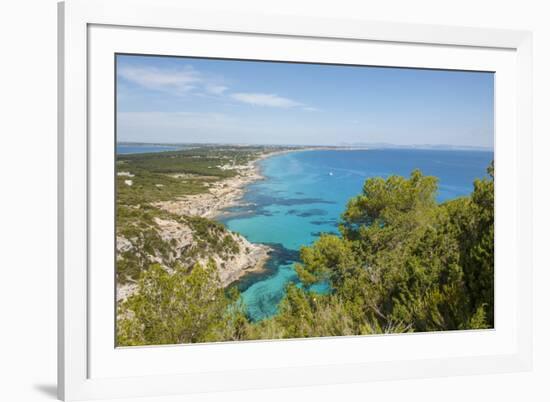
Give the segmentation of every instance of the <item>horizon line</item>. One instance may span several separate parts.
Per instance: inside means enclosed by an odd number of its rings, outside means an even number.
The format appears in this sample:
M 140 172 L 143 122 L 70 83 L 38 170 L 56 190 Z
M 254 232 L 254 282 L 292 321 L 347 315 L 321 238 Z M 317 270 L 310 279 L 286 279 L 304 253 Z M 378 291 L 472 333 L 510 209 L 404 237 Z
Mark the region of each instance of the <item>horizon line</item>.
M 234 146 L 238 146 L 242 147 L 249 146 L 282 147 L 284 146 L 301 147 L 337 147 L 342 148 L 346 147 L 350 148 L 367 147 L 375 147 L 380 148 L 384 147 L 401 148 L 436 148 L 440 149 L 445 148 L 452 149 L 461 148 L 476 149 L 490 151 L 494 151 L 494 146 L 466 145 L 438 144 L 405 144 L 383 143 L 379 142 L 373 143 L 352 143 L 330 144 L 307 144 L 279 143 L 275 144 L 261 143 L 233 142 L 151 142 L 139 141 L 123 140 L 121 141 L 115 141 L 117 145 L 131 144 L 140 145 L 153 145 L 166 146 L 189 145 L 199 145 L 212 146 L 217 145 Z

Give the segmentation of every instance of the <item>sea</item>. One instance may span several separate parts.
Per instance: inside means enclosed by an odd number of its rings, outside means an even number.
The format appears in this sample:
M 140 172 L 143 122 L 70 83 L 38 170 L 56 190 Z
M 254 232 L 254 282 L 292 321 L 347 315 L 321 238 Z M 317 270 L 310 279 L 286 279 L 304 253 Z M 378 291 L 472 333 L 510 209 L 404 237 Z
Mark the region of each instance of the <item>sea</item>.
M 247 187 L 242 205 L 228 209 L 221 220 L 230 230 L 240 233 L 252 242 L 268 244 L 274 250 L 263 273 L 250 273 L 237 283 L 248 315 L 254 322 L 275 315 L 289 283 L 293 282 L 301 286 L 294 267 L 299 258 L 299 251 L 302 246 L 310 245 L 323 233 L 338 234 L 338 223 L 349 199 L 361 193 L 365 180 L 372 177 L 387 177 L 391 175 L 409 176 L 414 169 L 420 169 L 423 174 L 436 176 L 440 182 L 436 200 L 440 202 L 471 194 L 474 180 L 486 176 L 486 170 L 493 158 L 493 152 L 487 151 L 430 150 L 410 149 L 373 149 L 369 150 L 322 150 L 294 152 L 270 157 L 260 162 L 261 172 L 265 179 L 251 184 Z M 323 294 L 330 291 L 328 285 L 322 283 L 313 286 L 309 289 Z
M 301 285 L 294 268 L 295 263 L 299 261 L 300 247 L 311 245 L 323 233 L 338 234 L 338 224 L 350 198 L 361 193 L 365 180 L 372 177 L 388 177 L 392 175 L 409 176 L 414 169 L 420 169 L 423 174 L 436 176 L 438 180 L 437 202 L 441 202 L 471 194 L 475 178 L 487 177 L 486 171 L 494 156 L 493 151 L 398 149 L 366 149 L 362 150 L 305 150 L 271 156 L 258 162 L 264 179 L 246 186 L 243 202 L 239 206 L 228 208 L 219 220 L 231 230 L 239 233 L 252 242 L 268 244 L 273 250 L 263 272 L 248 274 L 237 283 L 247 314 L 251 320 L 258 321 L 272 316 L 277 313 L 279 304 L 289 283 Z M 179 149 L 173 146 L 130 144 L 117 144 L 117 153 L 122 154 L 169 151 Z M 325 282 L 311 286 L 310 291 L 326 293 L 331 291 Z
M 162 145 L 146 144 L 116 144 L 116 150 L 117 154 L 126 154 L 149 153 L 169 151 L 174 151 L 182 148 L 181 147 L 173 146 Z

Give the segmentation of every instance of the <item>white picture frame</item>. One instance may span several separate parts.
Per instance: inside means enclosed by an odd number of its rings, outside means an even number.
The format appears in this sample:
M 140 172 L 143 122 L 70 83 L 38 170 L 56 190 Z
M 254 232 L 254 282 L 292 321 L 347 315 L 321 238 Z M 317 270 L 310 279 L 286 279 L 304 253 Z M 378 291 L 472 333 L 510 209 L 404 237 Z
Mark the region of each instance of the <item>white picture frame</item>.
M 529 370 L 532 362 L 531 317 L 532 172 L 531 163 L 531 57 L 532 38 L 530 32 L 472 28 L 435 26 L 352 20 L 333 20 L 277 15 L 247 15 L 191 10 L 178 0 L 69 0 L 59 4 L 59 232 L 58 390 L 60 398 L 66 400 L 125 397 L 140 397 L 201 392 L 353 382 L 375 380 L 505 372 Z M 185 53 L 181 44 L 190 38 L 204 45 L 201 56 L 223 51 L 201 41 L 201 34 L 232 42 L 234 46 L 223 50 L 225 56 L 277 60 L 295 60 L 302 48 L 304 61 L 352 62 L 351 48 L 366 45 L 371 52 L 367 63 L 421 67 L 493 70 L 497 72 L 496 99 L 496 130 L 497 198 L 504 200 L 495 209 L 513 216 L 507 229 L 496 221 L 497 252 L 495 266 L 507 264 L 496 279 L 497 311 L 500 291 L 500 318 L 496 316 L 495 330 L 369 337 L 350 337 L 288 341 L 248 342 L 244 345 L 194 345 L 140 348 L 117 352 L 111 344 L 113 321 L 106 310 L 113 299 L 98 302 L 98 292 L 112 295 L 108 277 L 101 277 L 93 267 L 98 255 L 89 243 L 106 229 L 90 212 L 100 204 L 93 178 L 102 174 L 98 162 L 112 156 L 112 149 L 102 145 L 113 141 L 107 133 L 113 125 L 108 101 L 104 112 L 102 106 L 111 92 L 108 56 L 121 51 L 167 54 Z M 227 359 L 239 358 L 238 367 L 229 367 L 213 357 L 220 355 Z M 195 363 L 195 367 L 183 367 L 175 355 Z M 282 40 L 293 49 L 277 50 Z M 321 359 L 317 352 L 322 349 L 328 351 Z M 309 52 L 305 51 L 304 40 L 311 44 Z M 262 362 L 253 359 L 262 355 Z

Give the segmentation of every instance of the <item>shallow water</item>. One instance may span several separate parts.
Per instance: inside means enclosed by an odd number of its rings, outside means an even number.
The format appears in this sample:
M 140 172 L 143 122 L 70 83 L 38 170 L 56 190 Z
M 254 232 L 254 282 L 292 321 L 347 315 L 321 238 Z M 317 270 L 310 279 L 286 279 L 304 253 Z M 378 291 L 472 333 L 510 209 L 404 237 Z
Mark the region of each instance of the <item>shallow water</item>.
M 246 205 L 230 209 L 223 222 L 232 230 L 240 233 L 252 242 L 269 244 L 275 249 L 264 273 L 246 276 L 238 284 L 249 316 L 254 320 L 260 320 L 276 313 L 278 304 L 284 295 L 286 285 L 290 282 L 300 283 L 293 267 L 299 256 L 298 252 L 301 246 L 311 244 L 322 233 L 337 233 L 338 220 L 349 198 L 360 193 L 365 180 L 370 177 L 387 177 L 393 174 L 407 176 L 417 168 L 427 175 L 433 175 L 439 177 L 439 192 L 437 198 L 439 202 L 472 193 L 474 179 L 485 176 L 487 167 L 493 158 L 493 152 L 475 151 L 407 150 L 364 150 L 324 151 L 303 151 L 274 156 L 259 162 L 265 179 L 248 186 L 244 199 Z M 318 284 L 312 289 L 323 293 L 328 291 L 326 284 Z

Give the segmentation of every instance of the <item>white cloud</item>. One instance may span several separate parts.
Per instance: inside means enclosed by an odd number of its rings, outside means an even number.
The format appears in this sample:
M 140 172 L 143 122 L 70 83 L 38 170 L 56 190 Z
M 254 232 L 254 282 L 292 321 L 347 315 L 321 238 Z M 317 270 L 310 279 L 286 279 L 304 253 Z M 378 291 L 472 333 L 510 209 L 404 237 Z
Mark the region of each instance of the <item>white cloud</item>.
M 207 93 L 213 95 L 223 95 L 229 88 L 219 83 L 219 79 L 207 75 L 195 69 L 191 66 L 184 66 L 180 68 L 167 68 L 145 67 L 124 66 L 119 68 L 117 72 L 118 76 L 128 81 L 147 89 L 166 92 L 179 95 L 195 90 L 195 93 Z
M 206 91 L 212 94 L 217 95 L 221 95 L 230 88 L 227 87 L 222 85 L 220 85 L 210 84 L 205 87 Z
M 151 67 L 140 67 L 124 66 L 117 69 L 117 74 L 124 79 L 131 82 L 148 89 L 180 93 L 184 93 L 194 89 L 197 85 L 202 83 L 204 80 L 200 73 L 190 66 L 186 66 L 182 68 L 174 69 L 162 69 Z
M 303 104 L 288 98 L 281 97 L 277 95 L 273 94 L 255 93 L 234 93 L 230 95 L 233 99 L 241 102 L 249 104 L 258 106 L 262 106 L 282 108 L 288 108 L 300 106 L 303 106 Z
M 306 111 L 317 111 L 317 109 L 292 99 L 268 93 L 239 92 L 233 93 L 228 93 L 229 88 L 219 83 L 224 81 L 218 77 L 212 77 L 199 71 L 188 65 L 180 68 L 166 68 L 131 66 L 122 66 L 118 68 L 117 75 L 124 80 L 135 84 L 146 89 L 165 92 L 175 95 L 182 95 L 191 92 L 196 95 L 212 95 L 220 97 L 229 97 L 237 101 L 250 105 L 279 108 L 301 108 Z

